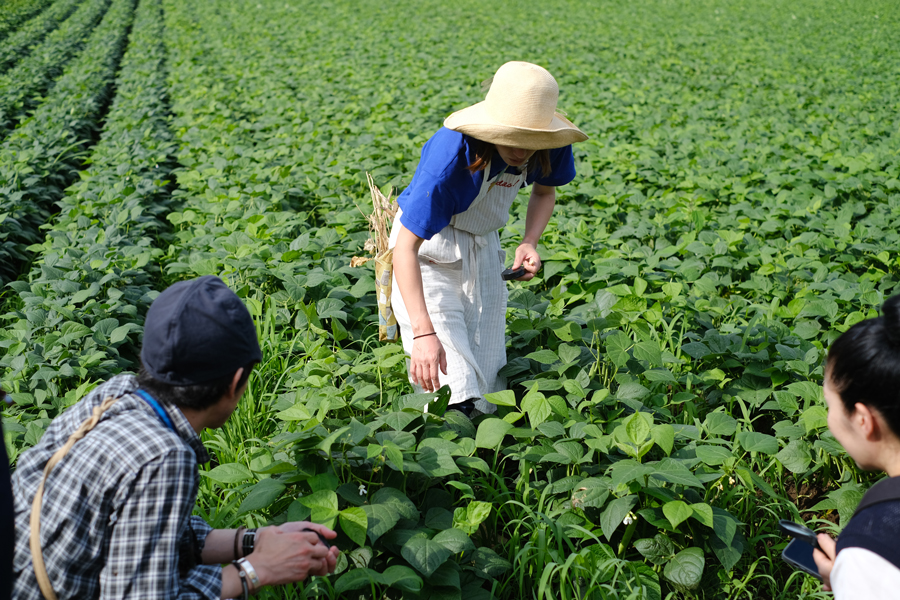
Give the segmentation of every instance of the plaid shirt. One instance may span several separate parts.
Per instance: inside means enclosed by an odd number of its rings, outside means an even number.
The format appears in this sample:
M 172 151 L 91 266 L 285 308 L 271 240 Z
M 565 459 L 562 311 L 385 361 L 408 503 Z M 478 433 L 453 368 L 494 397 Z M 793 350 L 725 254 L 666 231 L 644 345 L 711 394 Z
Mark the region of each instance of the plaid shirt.
M 199 484 L 198 463 L 209 461 L 209 455 L 184 415 L 175 407 L 164 407 L 174 426 L 173 432 L 143 399 L 132 393 L 138 387 L 134 376 L 118 376 L 105 383 L 53 421 L 37 445 L 20 455 L 13 479 L 15 503 L 16 541 L 14 564 L 14 597 L 23 600 L 43 600 L 33 570 L 29 541 L 31 506 L 47 460 L 90 415 L 93 408 L 109 396 L 120 398 L 104 415 L 100 423 L 72 448 L 51 473 L 46 483 L 41 516 L 41 546 L 50 581 L 60 600 L 68 598 L 157 598 L 200 599 L 220 597 L 222 581 L 220 567 L 195 565 L 211 527 L 201 519 L 192 515 Z

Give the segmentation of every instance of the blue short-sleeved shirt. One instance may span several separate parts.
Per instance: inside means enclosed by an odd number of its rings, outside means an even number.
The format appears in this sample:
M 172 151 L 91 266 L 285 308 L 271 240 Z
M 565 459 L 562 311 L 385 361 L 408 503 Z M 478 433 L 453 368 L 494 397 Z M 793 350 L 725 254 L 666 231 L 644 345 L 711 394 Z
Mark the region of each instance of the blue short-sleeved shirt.
M 485 173 L 481 171 L 472 174 L 466 168 L 476 160 L 474 149 L 476 141 L 461 133 L 442 127 L 424 145 L 421 155 L 421 159 L 410 184 L 398 198 L 398 204 L 402 210 L 401 223 L 414 234 L 424 239 L 430 239 L 449 224 L 452 217 L 468 209 L 480 191 Z M 571 145 L 562 148 L 550 150 L 551 174 L 546 177 L 540 177 L 540 169 L 528 174 L 526 184 L 538 183 L 542 185 L 557 187 L 569 183 L 575 176 L 574 160 Z M 491 163 L 490 178 L 494 177 L 508 165 L 495 153 Z

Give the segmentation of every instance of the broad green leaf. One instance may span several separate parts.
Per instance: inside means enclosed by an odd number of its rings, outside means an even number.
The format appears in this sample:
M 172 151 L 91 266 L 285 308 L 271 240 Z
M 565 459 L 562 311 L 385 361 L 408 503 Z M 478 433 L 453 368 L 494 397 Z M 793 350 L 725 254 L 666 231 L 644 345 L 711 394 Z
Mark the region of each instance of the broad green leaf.
M 675 553 L 675 549 L 674 545 L 670 539 L 662 533 L 658 533 L 652 538 L 646 538 L 637 540 L 634 545 L 637 550 L 648 560 L 652 563 L 657 565 L 666 563 Z
M 706 429 L 710 436 L 716 437 L 721 436 L 730 436 L 735 433 L 737 421 L 732 417 L 725 413 L 716 411 L 708 414 L 704 423 Z
M 534 360 L 542 364 L 552 364 L 559 362 L 559 358 L 555 352 L 547 349 L 542 349 L 526 355 L 528 359 Z
M 381 576 L 382 582 L 387 586 L 408 592 L 417 593 L 423 588 L 423 582 L 420 576 L 411 568 L 401 565 L 394 565 L 385 569 Z
M 368 588 L 375 584 L 379 584 L 383 581 L 381 575 L 375 571 L 367 568 L 356 568 L 346 572 L 339 577 L 335 584 L 335 593 L 339 595 L 352 591 Z
M 333 527 L 334 522 L 339 513 L 338 508 L 338 498 L 336 492 L 329 490 L 320 490 L 309 495 L 300 497 L 299 500 L 303 505 L 311 508 L 311 519 L 313 522 L 320 523 L 329 527 Z
M 618 331 L 606 338 L 605 342 L 605 346 L 608 357 L 612 360 L 615 365 L 620 368 L 624 367 L 630 358 L 630 356 L 627 351 L 633 344 L 632 339 L 622 332 Z
M 751 452 L 760 452 L 764 454 L 771 455 L 778 452 L 778 444 L 776 438 L 769 435 L 751 431 L 743 431 L 737 434 L 737 440 L 746 451 Z
M 426 538 L 418 537 L 414 537 L 406 542 L 401 549 L 401 555 L 416 569 L 425 576 L 430 577 L 453 553 L 442 544 Z
M 270 478 L 266 478 L 255 484 L 238 509 L 238 513 L 242 514 L 253 511 L 258 511 L 269 507 L 278 498 L 285 488 L 285 484 L 277 480 Z
M 367 534 L 373 544 L 383 535 L 392 529 L 397 523 L 401 517 L 417 521 L 419 517 L 418 511 L 410 500 L 398 490 L 387 487 L 381 489 L 372 496 L 371 503 L 362 507 L 366 514 L 368 527 Z
M 800 417 L 808 433 L 821 429 L 827 428 L 827 409 L 823 406 L 816 405 L 804 410 Z
M 400 519 L 400 515 L 393 510 L 390 505 L 382 504 L 373 504 L 362 506 L 367 518 L 367 534 L 370 540 L 373 544 L 382 536 L 392 529 Z
M 489 517 L 493 506 L 489 502 L 474 501 L 469 503 L 464 507 L 459 507 L 454 510 L 453 519 L 453 528 L 459 529 L 466 534 L 471 535 L 475 533 L 480 525 Z
M 500 446 L 507 432 L 513 428 L 512 424 L 497 418 L 487 418 L 479 424 L 475 438 L 476 446 L 480 448 L 495 449 Z
M 611 539 L 616 530 L 622 523 L 625 518 L 638 501 L 638 495 L 631 495 L 620 498 L 618 498 L 610 502 L 600 517 L 602 531 L 607 540 Z
M 693 513 L 692 517 L 701 523 L 709 527 L 714 527 L 714 521 L 712 509 L 707 503 L 695 503 L 690 506 Z
M 705 564 L 705 557 L 701 548 L 693 547 L 681 551 L 672 558 L 666 565 L 664 572 L 665 577 L 679 588 L 687 590 L 696 588 L 700 582 Z
M 342 531 L 354 542 L 360 546 L 365 545 L 366 535 L 368 527 L 368 520 L 365 511 L 359 507 L 351 507 L 340 511 L 339 520 Z
M 675 435 L 674 428 L 669 424 L 660 424 L 653 426 L 650 433 L 653 440 L 663 451 L 667 455 L 671 454 L 674 446 L 674 439 Z
M 208 471 L 201 471 L 201 474 L 219 483 L 228 484 L 238 483 L 254 477 L 252 473 L 246 466 L 236 463 L 227 463 L 218 466 Z
M 307 409 L 304 403 L 298 403 L 291 407 L 275 414 L 275 417 L 281 420 L 288 421 L 305 421 L 310 420 L 312 416 Z
M 692 516 L 693 514 L 692 508 L 685 503 L 685 502 L 678 500 L 665 503 L 662 508 L 664 514 L 671 524 L 673 528 L 677 528 L 679 524 Z
M 534 385 L 531 390 L 525 396 L 522 401 L 522 409 L 527 413 L 531 428 L 533 429 L 548 419 L 552 412 L 551 404 L 541 391 L 537 391 L 537 385 Z
M 696 455 L 700 460 L 709 465 L 714 466 L 722 464 L 734 455 L 731 450 L 723 446 L 717 446 L 709 444 L 698 445 L 696 449 Z
M 612 485 L 614 489 L 620 485 L 629 483 L 635 480 L 640 480 L 639 482 L 643 484 L 643 478 L 653 472 L 653 468 L 642 465 L 635 460 L 621 460 L 614 464 L 610 470 L 610 476 L 612 480 Z
M 503 390 L 498 392 L 485 394 L 485 399 L 490 402 L 498 406 L 510 406 L 515 407 L 516 405 L 515 393 L 511 390 Z
M 476 548 L 471 558 L 477 571 L 489 577 L 494 578 L 500 577 L 510 570 L 511 566 L 510 562 L 501 557 L 493 550 L 484 546 Z
M 642 444 L 648 437 L 650 433 L 650 427 L 646 420 L 641 413 L 634 413 L 624 421 L 624 425 L 629 439 L 633 444 L 638 445 Z
M 647 467 L 652 467 L 653 471 L 650 477 L 671 483 L 702 488 L 704 487 L 703 483 L 686 467 L 682 464 L 672 459 L 664 459 L 655 464 L 648 463 Z
M 441 544 L 453 553 L 456 554 L 469 550 L 473 550 L 475 547 L 467 534 L 460 529 L 450 528 L 440 532 L 433 537 L 433 541 Z
M 788 445 L 774 456 L 789 470 L 793 473 L 804 473 L 809 467 L 812 460 L 808 443 L 803 440 L 796 439 L 790 441 Z
M 744 550 L 745 544 L 744 538 L 737 529 L 738 521 L 728 512 L 713 506 L 713 524 L 714 535 L 708 539 L 715 554 L 726 570 L 731 570 L 740 558 Z

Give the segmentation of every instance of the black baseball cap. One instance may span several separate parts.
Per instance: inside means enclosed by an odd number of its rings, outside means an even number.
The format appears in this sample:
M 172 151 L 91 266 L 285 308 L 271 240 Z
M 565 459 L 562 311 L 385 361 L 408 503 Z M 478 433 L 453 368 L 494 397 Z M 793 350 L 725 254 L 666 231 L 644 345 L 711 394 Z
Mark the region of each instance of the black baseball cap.
M 146 317 L 141 358 L 145 370 L 157 381 L 177 386 L 204 384 L 235 373 L 239 368 L 261 361 L 262 356 L 254 324 L 250 313 L 237 295 L 215 276 L 203 276 L 196 279 L 176 283 L 161 293 L 152 304 Z

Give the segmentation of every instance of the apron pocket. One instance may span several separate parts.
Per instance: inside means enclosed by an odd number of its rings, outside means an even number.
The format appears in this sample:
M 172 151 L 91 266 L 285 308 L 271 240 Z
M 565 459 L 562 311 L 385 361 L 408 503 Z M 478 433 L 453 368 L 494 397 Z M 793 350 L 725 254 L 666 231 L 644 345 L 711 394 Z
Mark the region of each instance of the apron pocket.
M 425 240 L 418 251 L 419 258 L 436 264 L 446 264 L 455 263 L 462 259 L 460 248 L 457 242 L 454 227 L 446 227 L 430 240 Z

